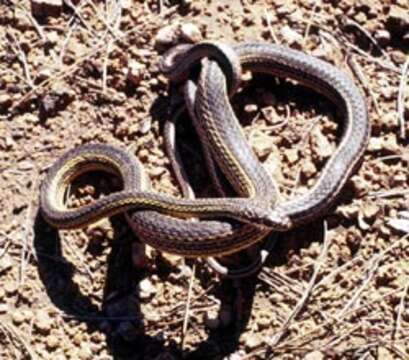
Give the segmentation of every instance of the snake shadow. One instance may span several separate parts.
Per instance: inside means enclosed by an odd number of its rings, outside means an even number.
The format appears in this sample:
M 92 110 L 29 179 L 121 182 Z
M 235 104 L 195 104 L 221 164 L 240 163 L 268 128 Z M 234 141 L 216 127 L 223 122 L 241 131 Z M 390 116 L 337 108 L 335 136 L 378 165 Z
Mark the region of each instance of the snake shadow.
M 176 358 L 199 359 L 222 359 L 238 349 L 241 336 L 249 323 L 255 299 L 256 289 L 268 286 L 259 282 L 256 275 L 239 281 L 221 279 L 213 293 L 221 302 L 221 307 L 230 306 L 233 310 L 234 317 L 228 326 L 208 330 L 207 337 L 195 349 L 181 352 L 176 342 L 165 343 L 163 339 L 146 334 L 143 324 L 144 317 L 139 302 L 139 282 L 149 274 L 134 267 L 131 256 L 131 247 L 136 238 L 129 230 L 123 231 L 125 221 L 121 215 L 112 219 L 115 234 L 109 256 L 101 306 L 96 305 L 95 297 L 84 293 L 74 279 L 79 269 L 65 257 L 58 231 L 49 226 L 38 213 L 35 223 L 35 231 L 34 246 L 38 260 L 38 270 L 40 278 L 52 303 L 61 311 L 63 319 L 85 324 L 89 333 L 101 331 L 106 335 L 108 349 L 114 359 L 152 359 L 166 353 Z M 283 235 L 272 252 L 266 265 L 267 268 L 275 268 L 288 262 L 290 253 L 300 254 L 302 249 L 309 247 L 312 242 L 323 242 L 322 222 L 318 222 Z M 192 182 L 197 189 L 210 188 L 208 177 L 203 177 L 203 171 L 197 165 L 204 162 L 197 151 L 197 139 L 189 120 L 182 122 L 181 128 L 187 143 L 180 150 L 183 158 L 189 162 L 186 167 L 193 172 Z M 167 110 L 170 100 L 166 97 L 158 97 L 151 106 L 150 112 L 152 119 L 162 125 L 169 114 Z M 280 93 L 279 98 L 294 99 L 294 85 L 286 85 L 285 90 Z M 204 285 L 209 279 L 209 272 L 200 268 L 197 276 Z M 243 102 L 239 94 L 237 98 L 242 107 L 255 99 L 246 99 L 248 92 L 243 92 Z M 302 106 L 311 107 L 305 100 L 305 93 L 303 89 L 299 95 L 302 99 Z M 111 313 L 112 305 L 119 304 L 120 312 Z M 343 196 L 343 203 L 353 196 L 346 191 Z M 135 336 L 123 336 L 127 326 Z M 271 88 L 271 82 L 266 85 Z
M 139 273 L 132 264 L 131 253 L 131 241 L 132 235 L 128 233 L 114 239 L 108 258 L 107 272 L 101 306 L 95 305 L 95 296 L 84 294 L 80 287 L 74 279 L 75 274 L 80 270 L 64 256 L 59 232 L 47 224 L 38 212 L 35 222 L 34 246 L 38 261 L 38 272 L 47 294 L 52 303 L 61 311 L 62 317 L 65 321 L 85 324 L 87 333 L 103 332 L 106 337 L 108 350 L 115 359 L 149 358 L 149 353 L 156 353 L 166 351 L 166 347 L 162 341 L 145 334 L 143 328 L 143 317 L 139 304 L 139 281 L 145 277 L 147 273 Z M 132 331 L 132 336 L 126 336 L 127 331 Z M 114 225 L 116 234 L 119 226 Z

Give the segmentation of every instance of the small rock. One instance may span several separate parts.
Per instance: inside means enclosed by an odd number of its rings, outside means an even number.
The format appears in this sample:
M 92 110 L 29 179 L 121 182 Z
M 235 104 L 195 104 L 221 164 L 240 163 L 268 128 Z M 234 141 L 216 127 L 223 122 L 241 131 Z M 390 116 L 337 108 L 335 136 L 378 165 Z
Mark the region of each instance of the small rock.
M 8 304 L 3 304 L 5 303 L 1 304 L 0 305 L 0 314 L 4 314 L 8 312 L 9 311 L 9 307 Z
M 147 134 L 151 129 L 152 125 L 151 120 L 149 119 L 145 119 L 147 120 L 142 121 L 139 127 L 139 133 L 143 135 Z
M 48 314 L 44 311 L 39 311 L 36 317 L 36 321 L 34 323 L 36 328 L 43 334 L 48 334 L 50 331 L 52 327 L 53 323 L 53 321 Z
M 383 142 L 383 150 L 384 150 L 389 153 L 399 153 L 400 149 L 400 148 L 397 142 L 397 138 L 396 135 L 391 133 L 386 135 Z
M 157 166 L 153 168 L 149 171 L 149 173 L 153 178 L 158 178 L 166 172 L 166 169 L 164 167 L 160 166 Z
M 380 345 L 377 349 L 377 359 L 388 360 L 392 360 L 396 359 L 395 355 L 389 351 L 389 349 L 385 347 L 381 346 Z
M 389 43 L 391 39 L 391 35 L 389 31 L 382 29 L 378 29 L 374 34 L 375 39 L 376 39 L 381 46 L 385 46 L 385 45 L 389 44 Z
M 406 60 L 406 56 L 404 52 L 400 50 L 395 50 L 390 52 L 391 56 L 391 57 L 394 62 L 398 64 L 403 64 Z
M 155 40 L 155 48 L 160 49 L 166 48 L 171 46 L 172 45 L 176 44 L 179 36 L 178 32 L 179 26 L 179 24 L 175 23 L 174 23 L 160 29 L 156 35 Z
M 281 34 L 286 44 L 292 45 L 296 44 L 300 46 L 301 45 L 303 41 L 303 37 L 298 33 L 287 25 L 281 29 Z
M 248 350 L 252 350 L 259 347 L 263 342 L 262 338 L 260 335 L 252 333 L 250 333 L 244 337 L 244 344 L 247 349 Z
M 5 253 L 0 259 L 0 274 L 6 272 L 12 268 L 13 264 L 13 260 L 11 256 L 7 253 Z
M 89 346 L 83 343 L 82 342 L 81 347 L 78 353 L 78 359 L 83 360 L 90 360 L 94 358 L 94 356 Z
M 371 204 L 364 204 L 362 208 L 362 212 L 364 219 L 372 220 L 379 214 L 380 210 L 379 206 L 373 203 L 369 203 Z
M 133 60 L 129 62 L 127 70 L 127 81 L 134 86 L 137 87 L 140 83 L 144 76 L 145 69 L 144 65 L 134 60 Z
M 351 182 L 353 186 L 355 194 L 358 196 L 356 197 L 361 197 L 368 193 L 368 192 L 370 188 L 370 184 L 365 180 L 361 177 L 357 176 L 353 176 L 355 177 L 352 177 Z
M 368 148 L 368 150 L 373 152 L 380 151 L 382 148 L 382 142 L 383 144 L 382 138 L 372 137 L 371 137 L 369 141 Z
M 9 94 L 5 93 L 1 94 L 0 95 L 0 111 L 6 111 L 11 106 L 12 102 L 12 98 Z
M 52 350 L 56 349 L 57 348 L 59 344 L 59 340 L 56 336 L 52 335 L 49 335 L 46 339 L 46 345 L 47 349 Z
M 143 299 L 147 299 L 151 297 L 155 292 L 155 289 L 153 285 L 150 280 L 146 278 L 141 281 L 139 285 L 140 287 L 140 298 Z
M 60 16 L 63 5 L 63 0 L 32 0 L 31 3 L 31 8 L 33 16 L 38 18 L 42 18 L 50 16 L 51 17 L 56 17 Z
M 183 42 L 194 43 L 200 42 L 202 40 L 202 36 L 201 32 L 198 27 L 194 24 L 190 23 L 185 23 L 180 26 L 180 38 Z
M 22 324 L 25 320 L 25 318 L 24 314 L 20 311 L 16 311 L 12 313 L 12 320 L 14 324 L 18 325 Z
M 258 108 L 257 104 L 246 104 L 244 108 L 244 111 L 248 114 L 255 114 L 257 112 Z
M 333 153 L 333 147 L 326 137 L 324 136 L 319 128 L 315 128 L 312 133 L 311 138 L 312 145 L 314 146 L 316 155 L 317 155 L 320 160 L 327 158 Z
M 299 154 L 298 149 L 294 148 L 292 148 L 285 151 L 284 154 L 287 160 L 290 164 L 294 164 L 299 158 Z
M 260 330 L 265 329 L 271 326 L 272 319 L 271 312 L 269 311 L 264 310 L 260 310 L 258 314 L 257 315 L 257 319 L 256 321 L 259 328 Z
M 60 39 L 60 37 L 57 31 L 51 31 L 46 34 L 46 36 L 47 42 L 52 45 L 54 45 L 58 43 Z
M 392 100 L 394 98 L 395 94 L 395 89 L 393 87 L 389 86 L 385 87 L 382 87 L 381 89 L 381 93 L 384 99 L 387 100 Z
M 305 161 L 303 163 L 301 171 L 303 176 L 307 179 L 309 179 L 313 177 L 317 172 L 317 168 L 316 167 L 312 161 Z
M 5 292 L 9 295 L 10 295 L 14 294 L 17 290 L 17 286 L 13 281 L 9 281 L 5 283 L 4 288 Z
M 250 139 L 250 143 L 254 151 L 259 158 L 266 158 L 275 148 L 276 147 L 272 139 L 268 136 L 261 132 L 256 132 L 252 135 Z
M 320 360 L 324 359 L 324 354 L 321 352 L 317 350 L 309 353 L 305 355 L 304 360 Z

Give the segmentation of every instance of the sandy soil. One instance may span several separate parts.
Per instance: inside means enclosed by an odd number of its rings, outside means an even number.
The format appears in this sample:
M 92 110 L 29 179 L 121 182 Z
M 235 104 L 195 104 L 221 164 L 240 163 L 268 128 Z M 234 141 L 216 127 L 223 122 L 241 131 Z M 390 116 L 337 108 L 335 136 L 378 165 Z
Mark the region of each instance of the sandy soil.
M 302 0 L 166 1 L 69 1 L 48 18 L 33 16 L 30 0 L 0 2 L 0 359 L 178 359 L 183 357 L 195 359 L 409 359 L 409 241 L 404 233 L 409 231 L 408 201 L 409 189 L 407 138 L 409 114 L 409 86 L 403 70 L 408 64 L 409 34 L 409 3 L 405 0 L 322 1 Z M 49 166 L 68 149 L 90 142 L 104 142 L 131 150 L 142 161 L 156 191 L 180 195 L 164 150 L 162 130 L 169 103 L 167 81 L 156 66 L 166 43 L 183 39 L 207 38 L 228 41 L 255 40 L 280 43 L 324 59 L 350 74 L 365 92 L 373 131 L 361 168 L 348 183 L 338 204 L 320 221 L 279 236 L 266 266 L 257 276 L 240 281 L 228 281 L 214 274 L 202 259 L 188 261 L 148 248 L 146 258 L 122 215 L 78 230 L 56 232 L 38 216 L 38 188 Z M 312 186 L 323 165 L 336 146 L 340 117 L 331 101 L 294 83 L 255 76 L 233 100 L 234 108 L 258 157 L 278 182 L 284 199 L 296 195 Z M 202 193 L 210 191 L 192 127 L 187 118 L 181 125 L 177 140 L 195 186 Z M 117 186 L 115 179 L 89 175 L 76 184 L 69 199 L 74 206 Z

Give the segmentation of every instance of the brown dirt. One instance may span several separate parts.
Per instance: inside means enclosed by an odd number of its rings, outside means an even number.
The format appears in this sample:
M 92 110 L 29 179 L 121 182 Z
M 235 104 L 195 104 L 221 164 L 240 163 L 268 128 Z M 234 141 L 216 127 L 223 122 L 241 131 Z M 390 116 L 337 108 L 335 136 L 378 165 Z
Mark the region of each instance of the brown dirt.
M 169 359 L 186 358 L 233 359 L 409 359 L 409 240 L 387 223 L 408 208 L 408 161 L 407 140 L 401 138 L 400 115 L 409 120 L 409 85 L 405 90 L 402 114 L 397 111 L 398 88 L 409 47 L 409 5 L 406 0 L 386 1 L 270 1 L 240 0 L 228 1 L 123 1 L 122 13 L 117 13 L 117 1 L 84 1 L 72 8 L 66 4 L 58 16 L 37 21 L 32 18 L 29 1 L 2 1 L 0 7 L 0 334 L 0 358 L 81 359 Z M 235 282 L 221 279 L 210 271 L 203 260 L 189 261 L 148 249 L 146 259 L 122 216 L 80 230 L 55 232 L 37 214 L 39 187 L 48 167 L 68 149 L 90 142 L 103 142 L 132 150 L 144 164 L 155 190 L 179 195 L 164 149 L 161 133 L 168 105 L 167 81 L 158 71 L 155 37 L 159 29 L 178 22 L 196 24 L 205 38 L 227 41 L 259 40 L 279 42 L 325 59 L 352 75 L 366 93 L 373 134 L 361 168 L 348 184 L 337 206 L 322 220 L 280 236 L 269 261 L 257 277 Z M 330 101 L 290 82 L 255 77 L 234 100 L 235 108 L 256 153 L 279 183 L 284 197 L 293 196 L 310 187 L 336 143 L 339 117 Z M 198 187 L 208 185 L 199 162 L 193 131 L 186 121 L 178 139 Z M 115 179 L 87 176 L 76 186 L 70 199 L 77 205 L 91 197 L 96 187 L 103 192 L 115 185 Z M 182 335 L 189 284 L 193 278 L 187 331 Z M 364 77 L 362 82 L 351 68 L 352 62 Z M 127 80 L 128 67 L 134 69 L 134 76 Z

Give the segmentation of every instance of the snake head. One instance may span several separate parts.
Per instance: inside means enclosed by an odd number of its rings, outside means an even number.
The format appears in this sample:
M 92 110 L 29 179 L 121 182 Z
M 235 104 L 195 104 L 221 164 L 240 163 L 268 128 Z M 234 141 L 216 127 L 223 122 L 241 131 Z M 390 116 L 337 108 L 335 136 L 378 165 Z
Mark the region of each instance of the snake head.
M 291 229 L 293 225 L 291 219 L 282 211 L 278 209 L 273 209 L 267 204 L 259 204 L 253 204 L 247 207 L 245 213 L 247 213 L 243 217 L 247 222 L 264 227 L 268 228 L 274 231 L 286 231 Z
M 269 215 L 266 217 L 264 225 L 276 231 L 287 231 L 291 229 L 292 227 L 292 222 L 288 215 L 278 210 L 269 210 Z

